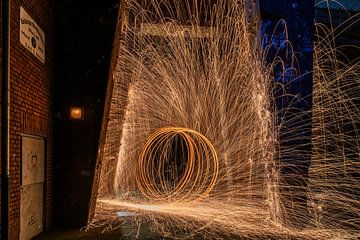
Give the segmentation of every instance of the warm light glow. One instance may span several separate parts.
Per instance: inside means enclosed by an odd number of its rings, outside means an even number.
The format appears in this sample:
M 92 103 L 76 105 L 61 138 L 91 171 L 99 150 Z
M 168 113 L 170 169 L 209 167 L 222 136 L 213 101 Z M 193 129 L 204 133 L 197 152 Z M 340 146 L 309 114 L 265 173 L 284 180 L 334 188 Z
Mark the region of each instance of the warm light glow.
M 84 118 L 83 108 L 75 107 L 71 107 L 70 110 L 70 119 L 73 120 L 83 120 Z
M 156 199 L 159 201 L 167 201 L 171 202 L 180 201 L 190 201 L 199 200 L 207 197 L 216 184 L 219 171 L 219 162 L 215 148 L 205 136 L 193 130 L 185 128 L 167 127 L 156 130 L 152 135 L 151 133 L 141 150 L 138 162 L 134 174 L 137 186 L 141 193 L 150 200 Z M 174 152 L 177 146 L 180 152 Z M 116 182 L 121 182 L 117 178 Z
M 242 1 L 219 0 L 217 4 L 201 12 L 209 12 L 205 20 L 180 0 L 160 0 L 128 0 L 125 11 L 136 18 L 135 22 L 125 22 L 121 36 L 117 66 L 114 73 L 115 84 L 102 164 L 98 198 L 95 217 L 89 228 L 111 223 L 109 228 L 123 224 L 118 212 L 131 212 L 139 227 L 145 222 L 165 237 L 174 237 L 177 228 L 191 236 L 202 233 L 205 239 L 222 239 L 226 236 L 251 239 L 357 239 L 360 235 L 360 186 L 359 182 L 360 116 L 359 100 L 360 84 L 360 61 L 344 62 L 337 59 L 341 49 L 336 47 L 334 38 L 339 33 L 318 24 L 316 30 L 325 32 L 315 41 L 312 124 L 305 120 L 308 112 L 292 111 L 302 99 L 285 93 L 275 99 L 274 91 L 298 79 L 284 80 L 288 77 L 287 66 L 278 56 L 270 67 L 266 62 L 268 47 L 263 50 L 258 39 L 254 37 L 246 21 L 246 11 Z M 309 165 L 308 172 L 300 173 L 287 164 L 286 172 L 282 160 L 290 156 L 298 162 L 308 159 Z M 286 142 L 304 142 L 300 133 L 302 129 L 312 131 L 311 153 L 306 146 L 278 144 Z M 150 23 L 159 25 L 155 34 L 139 34 L 138 22 Z M 274 82 L 273 65 L 283 66 L 283 81 Z M 207 30 L 205 37 L 198 24 L 207 20 Z M 273 105 L 282 100 L 290 103 L 283 109 Z M 199 8 L 212 1 L 198 0 Z M 285 42 L 283 48 L 291 51 L 291 43 Z M 294 61 L 291 67 L 296 68 L 296 56 L 288 56 Z M 185 23 L 187 31 L 179 31 Z M 269 43 L 275 45 L 268 35 Z

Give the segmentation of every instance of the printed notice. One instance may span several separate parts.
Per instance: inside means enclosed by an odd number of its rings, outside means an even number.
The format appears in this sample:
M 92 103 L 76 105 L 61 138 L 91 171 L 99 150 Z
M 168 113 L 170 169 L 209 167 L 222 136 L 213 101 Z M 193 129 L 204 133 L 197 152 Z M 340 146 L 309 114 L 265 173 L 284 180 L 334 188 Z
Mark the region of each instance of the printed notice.
M 35 22 L 25 10 L 21 7 L 20 10 L 20 43 L 26 48 L 36 57 L 43 63 L 45 63 L 45 34 L 43 31 Z

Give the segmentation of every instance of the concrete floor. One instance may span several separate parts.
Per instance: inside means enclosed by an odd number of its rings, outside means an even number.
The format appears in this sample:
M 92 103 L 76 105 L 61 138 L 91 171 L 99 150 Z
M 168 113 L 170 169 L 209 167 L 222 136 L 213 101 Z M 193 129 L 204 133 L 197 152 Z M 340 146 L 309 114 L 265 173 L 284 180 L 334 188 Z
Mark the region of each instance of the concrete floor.
M 52 230 L 48 232 L 43 233 L 36 237 L 35 240 L 81 240 L 85 239 L 96 240 L 133 240 L 136 234 L 128 235 L 135 230 L 129 226 L 123 226 L 119 229 L 108 232 L 102 233 L 102 230 L 96 230 L 89 232 L 85 232 L 84 230 L 76 229 L 58 229 Z M 158 234 L 151 232 L 147 227 L 142 227 L 139 232 L 138 239 L 151 240 L 160 240 L 165 239 Z
M 76 230 L 55 230 L 48 232 L 42 234 L 35 238 L 33 239 L 38 240 L 80 240 L 84 239 L 97 240 L 131 240 L 135 238 L 132 236 L 124 236 L 124 234 L 120 231 L 109 232 L 105 233 L 97 232 L 85 232 L 78 230 L 74 229 Z M 146 234 L 140 234 L 139 238 L 137 239 L 152 240 L 158 240 L 165 239 L 160 236 L 157 236 L 153 234 L 149 235 L 151 236 L 146 236 Z
M 95 231 L 87 232 L 77 229 L 71 229 L 63 230 L 59 229 L 40 234 L 40 235 L 34 238 L 34 240 L 83 240 L 87 239 L 94 240 L 151 240 L 176 240 L 172 238 L 165 238 L 155 233 L 151 232 L 148 228 L 144 227 L 140 230 L 137 238 L 135 237 L 136 233 L 131 235 L 129 235 L 131 227 L 126 226 L 122 226 L 121 229 L 115 230 L 110 232 L 102 233 L 102 231 Z M 225 234 L 223 237 L 215 239 L 232 240 L 247 240 L 251 239 L 264 240 L 275 240 L 280 239 L 275 236 L 251 237 L 244 237 L 232 235 Z M 206 240 L 211 238 L 199 236 L 187 236 L 192 240 Z M 290 237 L 287 239 L 296 240 L 302 240 L 298 238 Z M 180 240 L 181 239 L 184 239 L 185 235 L 180 235 Z M 179 238 L 175 238 L 178 240 Z
M 41 234 L 37 237 L 36 236 L 35 240 L 65 240 L 96 239 L 127 239 L 122 236 L 122 235 L 121 231 L 102 234 L 98 232 L 86 232 L 76 229 L 72 230 L 54 230 Z

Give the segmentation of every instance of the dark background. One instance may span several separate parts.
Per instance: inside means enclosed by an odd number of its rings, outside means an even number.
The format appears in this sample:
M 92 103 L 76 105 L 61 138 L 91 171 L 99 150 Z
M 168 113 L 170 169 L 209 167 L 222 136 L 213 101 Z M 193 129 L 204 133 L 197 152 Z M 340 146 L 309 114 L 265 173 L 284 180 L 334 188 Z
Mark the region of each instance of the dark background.
M 104 102 L 114 36 L 119 5 L 119 0 L 88 1 L 84 0 L 55 0 L 55 58 L 54 67 L 55 71 L 54 102 L 55 113 L 54 132 L 54 226 L 80 227 L 86 224 L 97 153 Z M 70 121 L 69 116 L 70 107 L 83 107 L 85 116 L 83 121 Z

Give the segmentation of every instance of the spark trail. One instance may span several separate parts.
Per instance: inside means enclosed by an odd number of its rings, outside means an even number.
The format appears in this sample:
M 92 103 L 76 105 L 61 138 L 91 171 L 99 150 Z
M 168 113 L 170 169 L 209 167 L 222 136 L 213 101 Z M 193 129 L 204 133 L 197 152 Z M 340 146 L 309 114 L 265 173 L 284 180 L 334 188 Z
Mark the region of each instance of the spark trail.
M 105 149 L 106 154 L 103 162 L 95 218 L 89 227 L 106 224 L 114 228 L 123 222 L 116 213 L 124 210 L 134 212 L 132 217 L 140 226 L 142 222 L 150 222 L 151 227 L 165 236 L 176 237 L 174 228 L 187 232 L 188 239 L 198 233 L 207 238 L 235 237 L 290 239 L 354 239 L 359 236 L 360 220 L 359 152 L 359 126 L 360 122 L 359 95 L 360 86 L 359 61 L 342 62 L 336 58 L 342 50 L 334 46 L 337 29 L 330 30 L 321 25 L 317 26 L 318 36 L 315 44 L 312 125 L 305 121 L 299 128 L 304 129 L 312 128 L 312 152 L 303 150 L 297 146 L 280 146 L 280 133 L 287 124 L 281 121 L 299 121 L 307 112 L 292 115 L 291 106 L 280 110 L 274 103 L 273 66 L 265 63 L 266 51 L 261 51 L 260 44 L 249 30 L 242 1 L 220 0 L 215 4 L 201 0 L 192 5 L 187 1 L 165 0 L 126 1 L 126 19 L 121 39 L 117 65 L 114 74 L 115 86 Z M 281 173 L 284 166 L 280 159 L 280 147 L 282 155 L 307 157 L 311 163 L 307 175 Z M 307 184 L 294 187 L 289 184 L 289 179 L 300 182 L 304 180 Z M 298 199 L 307 199 L 306 205 L 298 203 Z M 280 111 L 287 118 L 277 120 Z M 281 64 L 279 57 L 273 64 Z

